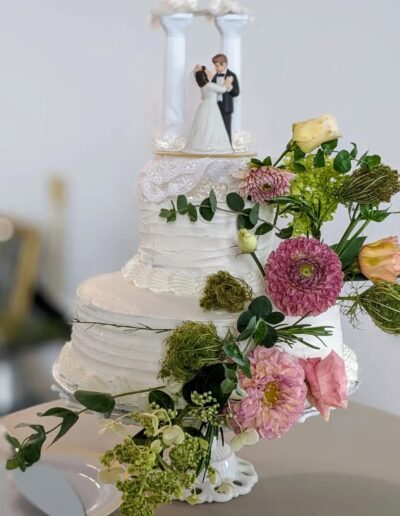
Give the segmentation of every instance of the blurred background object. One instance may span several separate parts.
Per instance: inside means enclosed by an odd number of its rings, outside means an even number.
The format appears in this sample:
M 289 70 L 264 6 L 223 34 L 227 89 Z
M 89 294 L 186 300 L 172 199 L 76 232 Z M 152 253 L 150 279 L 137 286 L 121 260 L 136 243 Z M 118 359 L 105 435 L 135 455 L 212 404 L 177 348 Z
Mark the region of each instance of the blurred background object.
M 69 335 L 69 326 L 57 302 L 57 292 L 61 292 L 63 273 L 62 264 L 64 233 L 64 224 L 65 188 L 63 182 L 54 176 L 50 181 L 49 242 L 48 262 L 47 268 L 53 290 L 47 292 L 40 286 L 39 277 L 42 255 L 41 250 L 43 241 L 39 229 L 25 222 L 3 214 L 0 219 L 0 415 L 56 396 L 50 389 L 51 383 L 51 365 L 64 341 Z

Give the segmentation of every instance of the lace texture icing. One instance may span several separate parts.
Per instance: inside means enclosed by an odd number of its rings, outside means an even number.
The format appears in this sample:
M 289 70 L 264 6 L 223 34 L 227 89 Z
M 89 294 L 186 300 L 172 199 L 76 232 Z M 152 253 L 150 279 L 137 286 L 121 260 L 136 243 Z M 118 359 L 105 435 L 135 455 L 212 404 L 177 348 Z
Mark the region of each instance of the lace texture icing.
M 202 180 L 207 181 L 217 190 L 221 190 L 223 184 L 232 186 L 233 179 L 231 174 L 245 167 L 248 160 L 236 158 L 219 158 L 215 157 L 211 158 L 205 157 L 197 158 L 162 156 L 157 156 L 145 166 L 139 178 L 139 185 L 144 198 L 150 202 L 159 203 L 170 197 L 175 197 L 181 194 L 186 194 L 196 188 Z

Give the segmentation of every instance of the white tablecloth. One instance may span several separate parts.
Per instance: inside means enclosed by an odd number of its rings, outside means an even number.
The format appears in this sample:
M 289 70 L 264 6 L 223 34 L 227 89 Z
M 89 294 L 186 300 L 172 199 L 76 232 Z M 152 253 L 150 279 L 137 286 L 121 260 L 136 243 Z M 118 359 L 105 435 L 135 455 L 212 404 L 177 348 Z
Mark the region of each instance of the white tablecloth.
M 319 417 L 312 418 L 303 424 L 296 425 L 284 438 L 271 441 L 263 441 L 242 451 L 240 455 L 253 463 L 260 477 L 258 483 L 250 494 L 224 504 L 210 504 L 191 507 L 182 503 L 161 507 L 156 516 L 194 516 L 198 515 L 227 516 L 259 515 L 274 516 L 400 516 L 400 418 L 359 404 L 351 403 L 348 410 L 333 411 L 330 423 L 326 423 Z M 116 440 L 109 436 L 99 436 L 97 431 L 98 421 L 95 416 L 83 416 L 81 421 L 53 448 L 78 447 L 99 452 L 112 446 Z M 20 436 L 24 434 L 24 429 L 12 429 L 18 423 L 39 421 L 35 413 L 63 403 L 59 401 L 34 407 L 6 416 L 1 422 L 13 433 Z M 0 500 L 12 503 L 13 513 L 9 515 L 0 512 L 1 516 L 36 516 L 31 511 L 27 512 L 20 500 L 12 499 L 15 495 L 8 492 L 3 471 L 0 475 Z M 46 422 L 49 426 L 54 423 L 48 418 Z

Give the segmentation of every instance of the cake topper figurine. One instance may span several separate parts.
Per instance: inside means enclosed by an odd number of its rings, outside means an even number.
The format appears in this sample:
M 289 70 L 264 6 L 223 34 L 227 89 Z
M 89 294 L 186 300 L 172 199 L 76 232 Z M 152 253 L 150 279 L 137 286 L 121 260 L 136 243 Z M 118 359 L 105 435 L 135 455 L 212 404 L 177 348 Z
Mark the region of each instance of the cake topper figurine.
M 240 92 L 238 78 L 232 71 L 228 69 L 228 60 L 226 54 L 217 54 L 212 59 L 215 69 L 215 74 L 213 77 L 212 82 L 218 85 L 224 84 L 224 81 L 229 78 L 232 85 L 230 89 L 223 93 L 219 94 L 217 98 L 218 104 L 229 138 L 230 142 L 232 142 L 231 127 L 232 114 L 234 110 L 234 103 L 233 98 L 238 96 Z
M 225 123 L 224 116 L 228 116 L 232 109 L 232 99 L 229 94 L 233 89 L 234 78 L 233 74 L 221 73 L 219 78 L 215 73 L 214 78 L 211 71 L 205 66 L 197 65 L 194 70 L 195 79 L 201 90 L 201 102 L 195 114 L 191 129 L 187 140 L 186 151 L 204 153 L 232 153 L 233 151 L 228 130 L 230 126 Z M 224 102 L 223 100 L 227 94 L 230 98 Z M 229 124 L 231 120 L 227 119 Z

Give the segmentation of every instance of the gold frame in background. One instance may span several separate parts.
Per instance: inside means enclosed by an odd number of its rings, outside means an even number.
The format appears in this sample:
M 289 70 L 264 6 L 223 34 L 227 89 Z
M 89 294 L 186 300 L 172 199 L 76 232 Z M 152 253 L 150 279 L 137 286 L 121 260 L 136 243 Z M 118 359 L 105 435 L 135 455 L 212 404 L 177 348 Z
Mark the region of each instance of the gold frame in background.
M 11 238 L 18 238 L 20 242 L 13 277 L 9 280 L 13 282 L 4 308 L 0 309 L 0 345 L 2 340 L 12 339 L 18 328 L 29 312 L 32 302 L 33 290 L 38 277 L 39 261 L 41 242 L 39 231 L 33 227 L 2 214 L 2 218 L 8 219 L 11 223 L 13 228 L 13 234 Z M 2 242 L 0 242 L 0 264 L 1 262 L 1 248 Z

